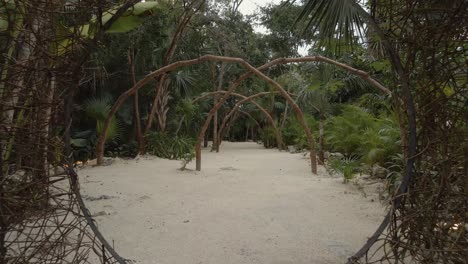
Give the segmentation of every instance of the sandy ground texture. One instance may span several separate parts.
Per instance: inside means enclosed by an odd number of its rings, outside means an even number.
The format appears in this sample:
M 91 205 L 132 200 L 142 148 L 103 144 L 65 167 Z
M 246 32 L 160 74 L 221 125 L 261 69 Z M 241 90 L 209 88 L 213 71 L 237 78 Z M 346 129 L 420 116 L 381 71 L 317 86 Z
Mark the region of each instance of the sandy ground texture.
M 385 209 L 379 202 L 372 202 L 351 184 L 343 184 L 341 179 L 328 176 L 322 167 L 317 175 L 312 175 L 307 160 L 303 155 L 266 149 L 255 143 L 232 143 L 224 142 L 219 153 L 212 153 L 204 149 L 201 172 L 194 171 L 194 161 L 186 167 L 193 170 L 180 171 L 181 162 L 151 157 L 141 157 L 136 160 L 119 160 L 110 166 L 85 168 L 79 171 L 81 179 L 82 193 L 103 234 L 121 255 L 138 263 L 177 264 L 241 264 L 245 263 L 280 264 L 305 264 L 342 263 L 362 245 L 380 223 Z

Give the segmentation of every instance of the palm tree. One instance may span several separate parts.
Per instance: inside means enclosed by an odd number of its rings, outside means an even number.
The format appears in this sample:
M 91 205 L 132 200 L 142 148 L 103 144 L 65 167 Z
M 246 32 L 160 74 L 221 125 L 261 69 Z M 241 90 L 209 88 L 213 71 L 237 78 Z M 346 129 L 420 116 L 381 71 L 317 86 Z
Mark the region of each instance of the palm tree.
M 331 105 L 328 97 L 324 91 L 320 89 L 312 90 L 306 88 L 300 90 L 298 94 L 298 101 L 301 106 L 306 109 L 309 109 L 309 111 L 317 113 L 319 117 L 319 160 L 323 163 L 325 159 L 324 151 L 325 151 L 324 137 L 325 129 L 325 123 L 327 118 L 331 111 Z

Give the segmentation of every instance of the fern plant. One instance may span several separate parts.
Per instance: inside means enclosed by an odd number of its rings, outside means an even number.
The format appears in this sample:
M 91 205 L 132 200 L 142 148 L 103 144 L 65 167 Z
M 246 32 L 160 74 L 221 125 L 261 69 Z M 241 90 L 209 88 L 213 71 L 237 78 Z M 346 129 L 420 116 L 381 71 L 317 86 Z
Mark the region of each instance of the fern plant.
M 157 132 L 152 132 L 147 136 L 148 152 L 153 155 L 163 158 L 175 160 L 182 160 L 188 162 L 192 160 L 195 156 L 195 141 L 193 138 L 184 136 L 169 136 L 165 133 Z
M 355 156 L 368 165 L 378 164 L 382 166 L 400 151 L 399 146 L 399 132 L 396 120 L 392 117 L 383 116 L 379 118 L 375 117 L 370 113 L 361 108 L 354 106 L 348 105 L 343 107 L 343 113 L 330 119 L 325 130 L 327 144 L 335 151 L 343 153 L 346 157 Z
M 339 157 L 331 158 L 329 160 L 328 167 L 330 172 L 335 174 L 339 174 L 343 175 L 344 182 L 347 182 L 353 178 L 354 174 L 358 172 L 359 170 L 360 163 L 358 159 L 356 157 L 352 156 L 353 157 L 349 157 L 337 158 Z

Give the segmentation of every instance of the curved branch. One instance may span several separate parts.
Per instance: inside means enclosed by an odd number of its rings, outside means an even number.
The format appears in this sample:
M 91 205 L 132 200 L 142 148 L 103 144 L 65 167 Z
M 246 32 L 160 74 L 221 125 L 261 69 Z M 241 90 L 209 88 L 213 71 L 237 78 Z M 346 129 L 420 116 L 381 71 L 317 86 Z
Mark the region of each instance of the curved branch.
M 241 82 L 254 74 L 265 80 L 276 87 L 279 85 L 262 73 L 260 71 L 279 64 L 306 62 L 321 61 L 333 64 L 361 77 L 380 90 L 390 95 L 390 91 L 372 78 L 366 72 L 360 71 L 351 67 L 321 56 L 314 56 L 298 58 L 280 58 L 265 64 L 258 68 L 255 68 L 243 60 L 243 59 L 230 57 L 209 55 L 205 55 L 195 59 L 180 61 L 165 66 L 147 75 L 131 88 L 119 96 L 110 111 L 98 140 L 96 148 L 97 164 L 101 165 L 103 161 L 105 138 L 107 134 L 112 117 L 120 107 L 126 99 L 132 95 L 147 83 L 157 77 L 163 74 L 174 70 L 181 67 L 193 65 L 209 61 L 222 61 L 241 64 L 246 68 L 250 70 L 250 72 L 244 74 L 231 85 L 227 92 L 218 102 L 209 114 L 207 120 L 209 122 L 214 114 L 215 111 L 219 109 L 229 96 L 229 92 L 232 92 Z M 292 100 L 292 99 L 283 89 L 284 93 Z
M 238 112 L 243 114 L 245 115 L 255 122 L 258 128 L 261 130 L 262 128 L 261 126 L 255 118 L 248 112 L 240 110 L 238 110 Z
M 225 116 L 220 127 L 218 135 L 218 142 L 212 144 L 220 144 L 222 140 L 222 136 L 228 119 L 234 114 L 241 104 L 247 101 L 249 101 L 259 109 L 267 118 L 271 124 L 274 130 L 277 143 L 278 147 L 281 149 L 283 145 L 282 138 L 280 132 L 275 123 L 274 120 L 268 112 L 256 102 L 253 99 L 260 96 L 267 95 L 273 93 L 278 93 L 276 92 L 262 92 L 248 97 L 237 93 L 231 93 L 230 95 L 242 98 L 242 100 L 236 103 L 236 104 L 231 110 L 228 115 Z M 225 94 L 229 92 L 223 91 L 217 91 L 213 92 L 207 93 L 199 97 L 195 98 L 192 102 L 193 103 L 197 102 L 203 99 L 221 94 Z
M 277 143 L 279 149 L 282 149 L 283 145 L 282 138 L 280 132 L 277 127 L 273 119 L 269 113 L 256 102 L 252 99 L 265 95 L 269 95 L 273 92 L 262 92 L 248 97 L 240 95 L 243 99 L 235 104 L 235 105 L 228 114 L 224 118 L 220 127 L 219 132 L 218 139 L 218 143 L 216 144 L 220 145 L 223 137 L 224 129 L 226 125 L 229 118 L 238 110 L 241 105 L 247 101 L 251 102 L 254 105 L 265 115 L 271 124 L 274 130 Z M 237 95 L 239 94 L 232 93 L 232 95 Z

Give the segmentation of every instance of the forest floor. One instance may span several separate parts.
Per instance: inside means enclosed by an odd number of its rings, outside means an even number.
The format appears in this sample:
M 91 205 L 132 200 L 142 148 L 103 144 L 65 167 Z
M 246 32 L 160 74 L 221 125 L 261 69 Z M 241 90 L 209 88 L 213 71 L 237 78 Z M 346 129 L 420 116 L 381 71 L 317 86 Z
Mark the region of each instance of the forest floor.
M 135 160 L 124 160 L 116 159 L 112 165 L 103 167 L 87 167 L 79 171 L 83 196 L 101 231 L 108 240 L 123 257 L 138 263 L 177 264 L 309 264 L 342 263 L 359 248 L 374 231 L 382 219 L 385 209 L 381 203 L 363 195 L 353 184 L 343 184 L 343 179 L 329 176 L 323 167 L 319 167 L 319 175 L 312 175 L 306 157 L 302 154 L 293 154 L 272 149 L 266 149 L 255 143 L 234 143 L 224 142 L 219 153 L 212 153 L 207 149 L 203 150 L 202 171 L 194 171 L 194 162 L 187 165 L 188 170 L 180 171 L 181 162 L 162 159 L 150 156 L 141 157 Z

